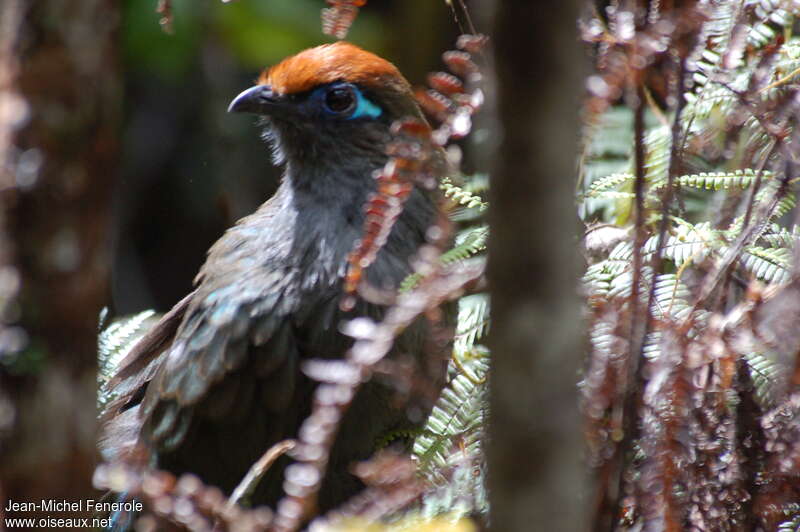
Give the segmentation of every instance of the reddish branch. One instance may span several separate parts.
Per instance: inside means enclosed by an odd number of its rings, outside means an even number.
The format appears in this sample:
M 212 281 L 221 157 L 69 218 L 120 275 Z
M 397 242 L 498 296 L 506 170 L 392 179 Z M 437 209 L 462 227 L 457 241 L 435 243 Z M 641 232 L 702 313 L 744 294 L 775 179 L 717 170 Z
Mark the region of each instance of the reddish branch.
M 326 0 L 331 7 L 322 9 L 322 27 L 323 33 L 336 37 L 338 39 L 344 39 L 347 35 L 348 31 L 358 14 L 359 8 L 363 7 L 367 2 L 367 0 Z
M 104 465 L 97 467 L 94 478 L 94 487 L 125 494 L 130 501 L 139 501 L 145 504 L 149 511 L 144 516 L 120 515 L 116 519 L 137 518 L 136 530 L 181 530 L 227 532 L 259 532 L 267 529 L 272 519 L 272 512 L 267 508 L 248 510 L 230 502 L 218 488 L 205 485 L 195 475 L 185 474 L 178 478 L 168 472 L 155 470 L 139 470 L 122 464 Z
M 172 8 L 172 0 L 159 0 L 156 11 L 160 16 L 159 23 L 165 33 L 173 34 L 173 24 L 174 20 Z

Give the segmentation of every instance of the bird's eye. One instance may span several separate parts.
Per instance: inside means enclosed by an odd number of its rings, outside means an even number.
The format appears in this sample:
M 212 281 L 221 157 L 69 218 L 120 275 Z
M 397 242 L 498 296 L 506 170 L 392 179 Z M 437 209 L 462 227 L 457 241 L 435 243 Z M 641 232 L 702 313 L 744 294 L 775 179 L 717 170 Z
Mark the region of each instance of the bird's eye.
M 320 105 L 326 114 L 332 115 L 338 119 L 350 120 L 355 119 L 375 119 L 382 115 L 383 111 L 380 107 L 366 97 L 356 85 L 341 82 L 332 85 L 320 87 L 314 91 L 312 100 Z
M 346 114 L 350 112 L 355 108 L 356 100 L 356 96 L 350 87 L 333 87 L 327 91 L 324 102 L 327 109 L 331 112 L 337 114 Z

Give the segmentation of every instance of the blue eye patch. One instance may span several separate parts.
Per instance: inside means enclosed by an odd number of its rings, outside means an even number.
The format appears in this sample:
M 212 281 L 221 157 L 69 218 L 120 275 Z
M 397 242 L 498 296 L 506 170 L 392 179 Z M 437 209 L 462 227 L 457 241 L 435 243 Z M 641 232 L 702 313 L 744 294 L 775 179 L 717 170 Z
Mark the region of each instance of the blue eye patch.
M 382 108 L 366 97 L 358 86 L 350 83 L 338 82 L 317 88 L 312 94 L 312 100 L 314 104 L 320 106 L 326 114 L 347 120 L 363 118 L 370 119 L 378 118 L 383 112 Z
M 362 117 L 377 118 L 382 114 L 382 109 L 377 105 L 365 97 L 357 87 L 354 87 L 357 100 L 357 105 L 355 110 L 349 119 L 353 119 Z

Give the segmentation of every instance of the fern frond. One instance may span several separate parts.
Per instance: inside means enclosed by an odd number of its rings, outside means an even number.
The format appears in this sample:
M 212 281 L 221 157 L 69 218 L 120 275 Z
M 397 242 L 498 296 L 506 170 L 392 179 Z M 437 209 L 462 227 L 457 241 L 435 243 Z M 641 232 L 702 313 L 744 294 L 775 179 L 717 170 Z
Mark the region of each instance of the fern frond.
M 598 193 L 593 197 L 597 199 L 616 200 L 622 199 L 626 200 L 635 199 L 635 194 L 630 192 L 616 191 L 603 191 Z
M 756 398 L 759 404 L 765 408 L 770 408 L 773 406 L 774 394 L 774 386 L 781 376 L 781 369 L 778 364 L 762 353 L 750 352 L 742 354 L 746 363 L 755 388 Z
M 601 193 L 607 192 L 614 188 L 615 188 L 622 184 L 633 180 L 634 178 L 633 174 L 622 172 L 624 173 L 615 173 L 595 180 L 591 184 L 587 193 L 587 197 L 600 197 Z
M 792 263 L 792 252 L 784 248 L 766 248 L 755 246 L 750 246 L 745 249 L 740 260 L 742 267 L 758 279 L 766 282 L 778 284 L 788 282 L 790 278 Z
M 115 321 L 98 334 L 98 371 L 97 375 L 98 385 L 98 407 L 101 411 L 105 405 L 112 398 L 105 386 L 109 379 L 114 375 L 119 364 L 130 351 L 136 343 L 161 317 L 152 310 L 147 310 L 137 314 L 119 319 Z
M 486 406 L 488 359 L 484 353 L 474 353 L 461 359 L 458 365 L 450 363 L 450 380 L 442 392 L 428 419 L 422 432 L 413 444 L 413 454 L 418 458 L 421 471 L 432 476 L 433 483 L 440 483 L 444 480 L 443 475 L 444 470 L 464 456 L 472 457 L 478 462 L 483 461 L 481 448 Z M 461 372 L 460 367 L 466 368 L 470 375 Z
M 462 231 L 456 238 L 455 246 L 442 254 L 439 258 L 441 264 L 448 265 L 469 259 L 486 249 L 486 242 L 488 238 L 488 226 L 483 225 Z M 415 272 L 407 276 L 401 283 L 399 289 L 402 292 L 407 292 L 416 286 L 422 278 L 421 274 Z
M 646 133 L 645 138 L 646 153 L 644 166 L 645 170 L 645 179 L 650 185 L 655 187 L 662 186 L 666 183 L 672 140 L 671 130 L 668 126 L 664 125 L 652 129 Z
M 631 297 L 634 277 L 632 269 L 628 268 L 622 274 L 616 277 L 611 281 L 607 297 L 613 299 L 627 300 Z M 653 275 L 650 266 L 645 264 L 642 268 L 642 272 L 640 282 L 639 291 L 641 302 L 645 302 Z
M 154 310 L 147 310 L 131 316 L 116 320 L 105 329 L 98 334 L 98 379 L 106 380 L 113 374 L 117 364 L 132 348 L 141 335 L 145 333 L 156 319 L 152 319 L 156 314 Z
M 627 241 L 623 241 L 616 245 L 609 255 L 608 260 L 614 262 L 627 264 L 631 261 L 633 254 L 633 244 Z
M 614 325 L 603 319 L 598 319 L 592 326 L 589 332 L 590 343 L 593 350 L 599 353 L 605 358 L 609 358 L 615 355 L 620 355 L 622 350 L 620 338 L 615 334 Z
M 481 197 L 465 188 L 455 185 L 450 178 L 443 178 L 441 182 L 440 187 L 446 197 L 461 205 L 471 208 L 476 208 L 482 211 L 488 207 L 488 203 L 484 201 Z
M 792 249 L 800 236 L 800 227 L 796 225 L 792 225 L 791 229 L 786 229 L 774 223 L 767 228 L 765 232 L 760 235 L 760 239 L 769 247 L 774 248 L 785 248 Z
M 679 320 L 685 318 L 687 314 L 691 311 L 692 306 L 689 302 L 691 295 L 690 291 L 682 281 L 674 274 L 663 274 L 657 276 L 654 291 L 653 315 L 658 316 L 665 317 L 669 316 Z
M 703 173 L 680 176 L 675 181 L 682 186 L 710 190 L 726 190 L 732 188 L 737 188 L 742 189 L 750 187 L 755 183 L 757 176 L 757 172 L 752 169 L 745 169 L 732 172 L 721 172 Z M 774 177 L 773 173 L 768 171 L 762 171 L 762 179 L 770 179 Z
M 485 225 L 465 230 L 456 237 L 456 245 L 451 249 L 441 255 L 440 259 L 442 263 L 446 265 L 467 259 L 486 249 L 486 242 L 488 238 L 489 231 L 488 226 Z
M 457 355 L 463 355 L 471 351 L 474 347 L 477 341 L 483 337 L 488 329 L 490 308 L 488 294 L 472 294 L 461 298 L 458 303 L 458 316 L 456 333 L 454 345 L 454 350 Z
M 762 234 L 770 232 L 770 228 L 775 226 L 773 222 L 790 212 L 796 206 L 796 197 L 793 192 L 788 191 L 778 200 L 769 216 L 768 223 L 764 223 L 756 230 L 755 238 L 761 238 Z M 767 186 L 756 193 L 755 204 L 758 206 L 764 206 L 773 201 L 774 196 L 777 192 L 778 182 L 774 180 L 769 182 Z M 740 215 L 735 218 L 724 232 L 728 239 L 733 239 L 735 238 L 742 232 L 744 220 L 744 215 Z
M 426 429 L 418 440 L 419 445 L 415 444 L 415 452 L 421 459 L 424 464 L 427 459 L 438 460 L 441 466 L 447 459 L 446 454 L 455 449 L 447 450 L 443 447 L 427 446 L 423 439 L 433 434 L 437 440 L 459 437 L 463 441 L 457 442 L 450 440 L 449 444 L 460 443 L 459 447 L 464 448 L 463 437 L 469 437 L 468 432 L 473 429 L 479 429 L 485 406 L 481 400 L 484 390 L 478 389 L 484 386 L 482 382 L 476 383 L 474 379 L 468 378 L 462 374 L 458 374 L 446 387 L 438 404 L 427 423 Z M 484 381 L 486 368 L 485 367 L 475 372 L 483 372 Z M 478 438 L 470 438 L 471 442 L 478 443 Z
M 633 247 L 630 242 L 620 242 L 611 252 L 608 258 L 602 261 L 589 266 L 582 280 L 587 292 L 590 297 L 607 296 L 618 277 L 624 274 L 630 267 L 630 262 L 632 257 Z
M 702 223 L 694 225 L 679 219 L 673 218 L 677 222 L 674 228 L 674 233 L 666 236 L 662 248 L 663 256 L 673 262 L 676 266 L 680 266 L 688 260 L 700 261 L 713 250 L 712 244 L 716 238 L 716 234 L 712 231 L 709 223 Z M 657 252 L 658 236 L 652 236 L 646 241 L 643 251 L 648 255 Z
M 796 204 L 796 197 L 793 192 L 789 191 L 779 200 L 775 208 L 771 214 L 770 219 L 772 220 L 777 219 L 787 214 L 793 210 Z
M 720 2 L 715 4 L 714 9 L 710 10 L 709 20 L 705 23 L 703 28 L 706 37 L 714 50 L 724 50 L 730 41 L 731 34 L 736 20 L 735 14 L 737 6 L 735 2 Z M 719 60 L 711 60 L 710 62 L 716 65 Z
M 656 277 L 654 292 L 654 300 L 651 315 L 658 318 L 680 322 L 688 318 L 694 306 L 689 302 L 691 298 L 691 292 L 682 280 L 675 274 L 661 274 Z M 643 355 L 650 360 L 655 360 L 660 356 L 662 335 L 660 331 L 655 330 L 647 334 L 643 348 Z M 706 325 L 707 312 L 703 310 L 695 310 L 692 316 L 693 327 L 686 334 L 691 337 L 697 335 L 697 328 Z
M 708 120 L 712 115 L 719 114 L 725 114 L 731 110 L 736 104 L 738 100 L 734 94 L 727 88 L 714 85 L 706 86 L 700 95 L 687 94 L 687 115 L 693 116 L 697 122 L 692 129 L 692 133 L 698 133 L 702 131 L 704 126 L 703 122 Z
M 610 289 L 613 279 L 622 273 L 627 265 L 626 263 L 605 260 L 590 266 L 583 277 L 583 281 L 587 294 L 594 297 L 603 296 L 607 295 Z
M 778 525 L 777 532 L 800 532 L 800 504 L 796 503 L 791 503 L 786 505 L 782 509 L 783 513 L 789 518 Z
M 748 33 L 747 38 L 748 44 L 758 48 L 763 47 L 770 43 L 774 42 L 776 38 L 783 29 L 793 21 L 792 15 L 783 6 L 784 2 L 776 1 L 757 2 L 755 12 L 760 19 L 759 21 L 753 24 Z
M 689 260 L 699 261 L 715 251 L 721 244 L 720 238 L 721 232 L 714 230 L 709 222 L 694 224 L 673 215 L 672 219 L 674 224 L 665 238 L 662 247 L 662 256 L 672 261 L 676 266 L 680 266 Z M 645 243 L 643 251 L 647 260 L 658 250 L 658 235 L 653 235 Z

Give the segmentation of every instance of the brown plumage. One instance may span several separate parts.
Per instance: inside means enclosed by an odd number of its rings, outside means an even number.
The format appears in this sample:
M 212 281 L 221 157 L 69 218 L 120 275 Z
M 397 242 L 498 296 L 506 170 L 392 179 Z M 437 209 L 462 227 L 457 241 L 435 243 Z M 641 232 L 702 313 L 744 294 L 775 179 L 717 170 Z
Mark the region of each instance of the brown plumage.
M 130 459 L 134 448 L 143 449 L 147 464 L 179 473 L 192 472 L 229 493 L 261 454 L 278 441 L 296 436 L 300 423 L 308 414 L 315 383 L 302 373 L 303 361 L 312 358 L 333 359 L 342 357 L 353 341 L 338 331 L 343 322 L 359 315 L 381 320 L 386 307 L 361 300 L 347 313 L 340 308 L 348 254 L 360 237 L 364 223 L 363 205 L 376 186 L 372 175 L 386 163 L 391 123 L 408 115 L 424 121 L 407 82 L 392 64 L 347 42 L 307 49 L 264 72 L 258 85 L 244 92 L 231 103 L 231 111 L 249 111 L 263 116 L 278 161 L 286 167 L 283 183 L 274 197 L 230 229 L 212 248 L 196 280 L 197 288 L 162 319 L 122 363 L 110 386 L 119 397 L 106 411 L 101 448 L 108 459 Z M 398 402 L 390 381 L 374 379 L 362 387 L 341 425 L 318 500 L 321 511 L 333 508 L 358 491 L 360 484 L 348 471 L 353 462 L 369 458 L 377 441 L 394 431 L 405 430 L 421 422 L 435 397 L 412 397 L 410 403 Z M 437 194 L 414 187 L 382 251 L 366 273 L 366 281 L 377 287 L 394 290 L 412 270 L 410 263 L 436 216 Z M 416 362 L 437 388 L 443 380 L 447 346 L 431 339 L 429 323 L 421 319 L 399 336 L 389 357 Z M 285 457 L 269 471 L 253 497 L 253 503 L 273 505 L 281 495 L 282 473 L 289 460 Z
M 301 93 L 318 86 L 337 81 L 346 81 L 363 87 L 382 91 L 395 90 L 400 93 L 410 91 L 409 85 L 397 68 L 390 62 L 347 42 L 341 42 L 315 47 L 299 53 L 264 71 L 259 78 L 259 84 L 271 86 L 275 92 L 284 95 Z

